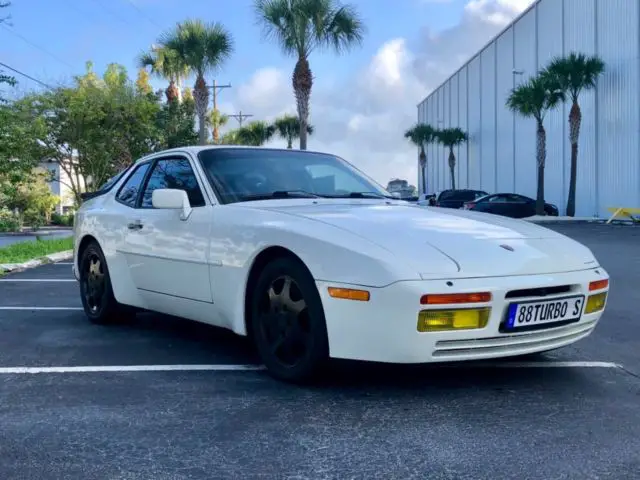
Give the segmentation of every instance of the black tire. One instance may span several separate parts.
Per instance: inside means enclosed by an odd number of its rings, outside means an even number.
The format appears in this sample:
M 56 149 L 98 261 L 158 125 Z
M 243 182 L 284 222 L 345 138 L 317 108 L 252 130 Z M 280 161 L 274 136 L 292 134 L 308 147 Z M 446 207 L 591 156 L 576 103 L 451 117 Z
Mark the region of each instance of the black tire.
M 102 325 L 127 322 L 135 316 L 135 309 L 118 303 L 114 296 L 107 264 L 103 253 L 97 242 L 91 241 L 81 253 L 79 261 L 80 293 L 84 311 L 89 320 L 93 323 Z
M 270 374 L 277 379 L 294 383 L 304 383 L 316 377 L 328 359 L 329 351 L 325 317 L 320 297 L 312 277 L 303 265 L 295 259 L 284 257 L 269 262 L 259 275 L 250 300 L 250 328 L 256 348 L 261 359 Z M 284 287 L 289 282 L 288 296 Z M 271 301 L 269 294 L 271 288 L 274 295 Z

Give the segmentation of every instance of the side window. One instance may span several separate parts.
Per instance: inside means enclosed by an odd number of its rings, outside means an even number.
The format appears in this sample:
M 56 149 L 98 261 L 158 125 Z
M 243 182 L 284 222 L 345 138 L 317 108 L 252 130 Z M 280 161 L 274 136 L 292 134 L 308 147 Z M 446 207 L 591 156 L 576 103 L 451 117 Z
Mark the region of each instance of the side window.
M 152 194 L 154 190 L 164 188 L 185 190 L 187 194 L 192 207 L 201 207 L 205 205 L 204 197 L 198 183 L 194 172 L 188 160 L 184 159 L 162 159 L 157 161 L 150 175 L 143 194 L 141 208 L 153 208 L 152 203 Z
M 116 197 L 118 201 L 132 208 L 135 208 L 138 194 L 141 187 L 141 184 L 149 167 L 149 163 L 145 163 L 140 165 L 139 165 L 129 177 L 119 191 Z

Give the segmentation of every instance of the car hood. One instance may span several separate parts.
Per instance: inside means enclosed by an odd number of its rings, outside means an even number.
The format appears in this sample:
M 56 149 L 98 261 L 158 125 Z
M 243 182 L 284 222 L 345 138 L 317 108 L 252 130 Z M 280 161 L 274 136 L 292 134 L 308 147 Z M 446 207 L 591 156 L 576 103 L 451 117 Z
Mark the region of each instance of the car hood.
M 305 204 L 281 204 L 276 207 L 261 207 L 327 224 L 363 237 L 389 251 L 397 257 L 414 265 L 422 278 L 437 278 L 443 272 L 433 268 L 433 255 L 429 255 L 430 246 L 451 259 L 457 267 L 457 277 L 480 277 L 554 273 L 581 270 L 598 266 L 597 262 L 589 249 L 581 244 L 554 231 L 529 222 L 496 215 L 460 210 L 424 207 L 400 203 L 369 203 L 365 202 L 335 203 L 317 202 Z

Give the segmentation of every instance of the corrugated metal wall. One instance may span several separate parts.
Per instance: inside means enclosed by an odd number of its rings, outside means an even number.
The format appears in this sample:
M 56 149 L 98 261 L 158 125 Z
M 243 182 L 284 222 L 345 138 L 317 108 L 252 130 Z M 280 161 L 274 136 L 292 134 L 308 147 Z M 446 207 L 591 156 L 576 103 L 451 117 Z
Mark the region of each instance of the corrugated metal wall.
M 535 121 L 512 114 L 504 105 L 511 88 L 535 73 L 554 56 L 573 51 L 599 55 L 606 63 L 606 73 L 601 77 L 596 91 L 581 93 L 580 104 L 583 115 L 579 147 L 576 216 L 608 216 L 607 207 L 622 206 L 640 206 L 640 4 L 637 0 L 541 0 L 418 106 L 418 118 L 438 128 L 458 126 L 469 133 L 469 142 L 456 150 L 456 179 L 458 188 L 477 188 L 489 191 L 512 191 L 536 197 Z M 564 105 L 546 115 L 545 122 L 547 133 L 547 158 L 545 184 L 546 200 L 557 205 L 563 214 L 566 207 L 570 162 L 570 145 L 568 139 L 568 116 L 570 105 Z M 433 192 L 451 187 L 448 165 L 448 152 L 439 145 L 428 147 L 427 192 Z

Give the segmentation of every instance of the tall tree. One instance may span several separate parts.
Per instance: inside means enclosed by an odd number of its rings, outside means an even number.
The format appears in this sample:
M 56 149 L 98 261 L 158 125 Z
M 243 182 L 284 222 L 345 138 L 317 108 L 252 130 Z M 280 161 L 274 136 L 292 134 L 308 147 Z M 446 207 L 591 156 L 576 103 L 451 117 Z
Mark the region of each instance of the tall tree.
M 258 121 L 253 121 L 237 129 L 234 137 L 237 144 L 251 146 L 261 146 L 268 142 L 273 136 L 275 132 L 275 127 L 264 121 L 256 120 Z
M 193 98 L 185 95 L 182 102 L 175 101 L 171 101 L 164 104 L 158 116 L 158 127 L 162 135 L 162 148 L 172 148 L 188 146 L 197 144 L 198 140 L 198 134 L 195 129 L 195 104 Z
M 157 124 L 160 105 L 153 95 L 138 93 L 136 86 L 128 77 L 124 68 L 116 64 L 109 65 L 102 78 L 97 77 L 89 62 L 85 75 L 76 77 L 74 85 L 24 97 L 20 102 L 21 107 L 30 112 L 33 124 L 42 124 L 44 132 L 38 139 L 43 147 L 38 158 L 47 158 L 58 164 L 68 180 L 63 180 L 72 191 L 77 203 L 81 202 L 80 193 L 86 190 L 91 191 L 100 186 L 118 170 L 140 157 L 162 147 L 162 136 Z
M 165 94 L 168 102 L 175 100 L 180 101 L 182 96 L 181 87 L 182 80 L 188 75 L 189 69 L 176 52 L 161 44 L 153 46 L 150 51 L 143 52 L 138 56 L 137 61 L 138 67 L 143 68 L 149 67 L 153 75 L 164 79 L 169 80 L 169 85 L 165 91 Z
M 460 145 L 468 140 L 468 134 L 461 129 L 456 127 L 457 128 L 448 128 L 436 131 L 435 133 L 435 137 L 438 142 L 449 149 L 448 161 L 451 178 L 451 187 L 454 191 L 456 189 L 455 176 L 455 170 L 456 160 L 454 152 L 454 147 Z
M 196 75 L 196 80 L 193 91 L 199 126 L 199 145 L 205 145 L 207 140 L 207 133 L 206 129 L 209 98 L 209 89 L 205 77 L 208 72 L 218 69 L 230 56 L 234 49 L 232 36 L 221 23 L 205 23 L 200 20 L 193 20 L 189 19 L 179 24 L 173 31 L 163 34 L 160 43 L 176 54 L 180 62 L 188 67 L 190 72 Z
M 307 128 L 309 116 L 310 97 L 313 83 L 313 77 L 309 64 L 309 56 L 316 49 L 330 48 L 337 53 L 347 52 L 355 45 L 361 44 L 365 31 L 365 27 L 354 6 L 341 4 L 338 0 L 253 0 L 259 22 L 263 25 L 265 36 L 277 42 L 284 53 L 297 58 L 292 78 L 292 84 L 296 100 L 298 116 L 300 120 L 300 149 L 307 150 Z
M 298 117 L 293 115 L 284 115 L 276 119 L 273 124 L 275 130 L 281 138 L 287 140 L 287 149 L 292 149 L 293 139 L 300 139 L 300 122 Z M 312 135 L 314 131 L 314 127 L 311 125 L 307 125 L 306 131 L 308 135 Z
M 212 137 L 215 143 L 217 137 L 217 133 L 216 133 L 219 129 L 227 124 L 229 120 L 228 116 L 223 114 L 217 109 L 212 109 L 209 113 L 208 122 L 212 128 Z
M 564 94 L 552 77 L 545 76 L 536 76 L 512 89 L 506 103 L 508 108 L 524 117 L 534 117 L 536 124 L 536 134 L 537 184 L 536 215 L 545 215 L 544 205 L 545 201 L 544 180 L 546 153 L 546 133 L 543 122 L 547 112 L 555 107 L 564 100 Z
M 582 115 L 578 101 L 581 91 L 595 89 L 598 77 L 605 71 L 605 63 L 598 56 L 590 56 L 580 53 L 571 52 L 567 57 L 554 57 L 545 69 L 541 72 L 541 76 L 551 78 L 565 94 L 565 98 L 572 103 L 569 115 L 569 138 L 571 146 L 570 181 L 566 212 L 566 216 L 575 216 L 578 151 L 578 145 Z
M 430 144 L 436 140 L 436 130 L 431 125 L 423 123 L 418 123 L 405 132 L 404 136 L 412 143 L 419 148 L 419 162 L 423 189 L 423 193 L 426 194 L 427 190 L 426 171 L 427 161 L 427 157 L 425 149 L 425 144 Z

